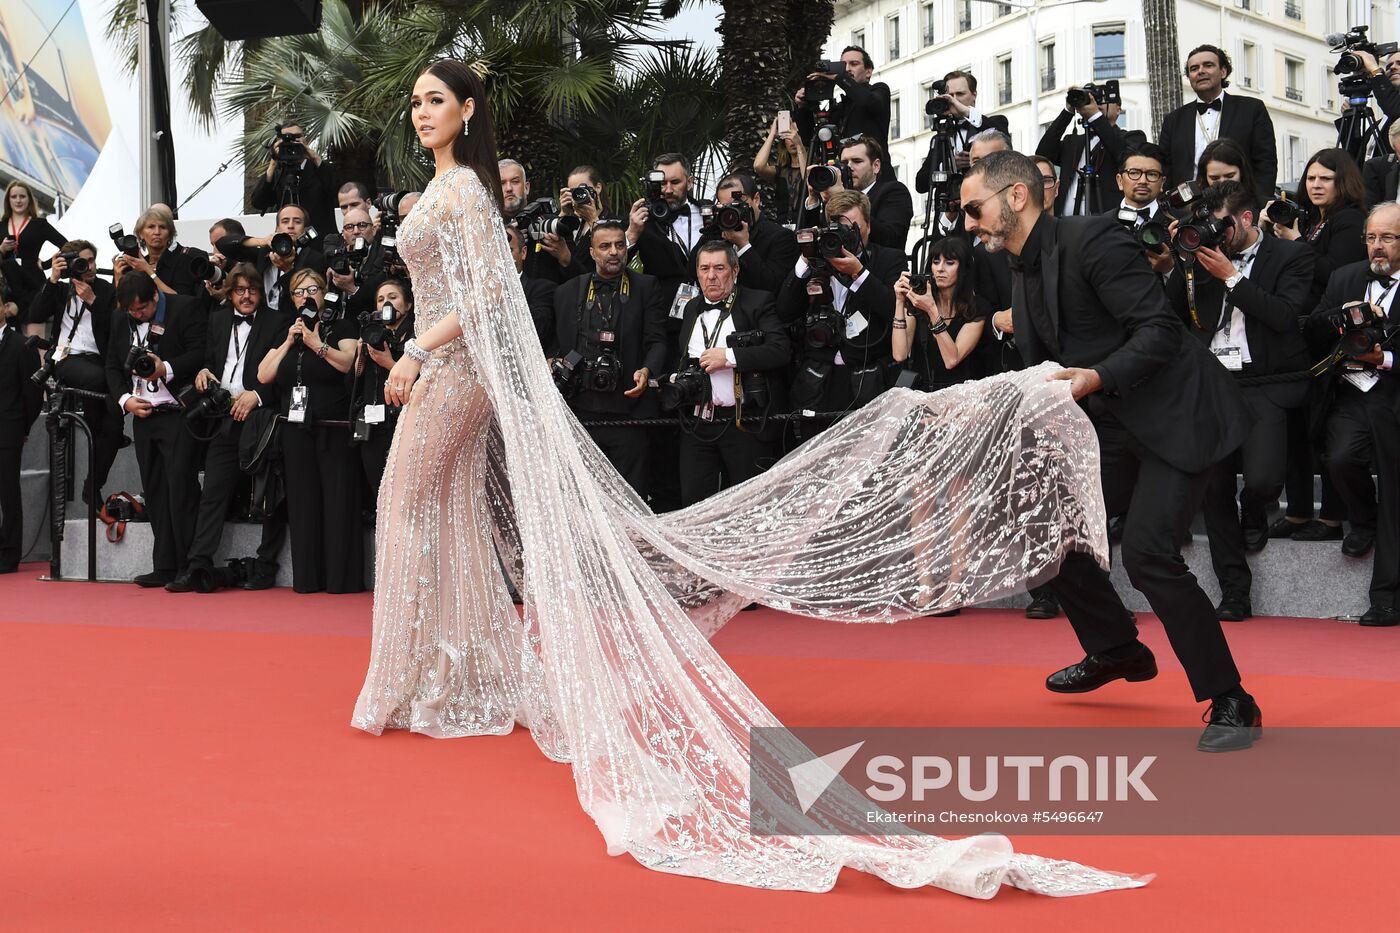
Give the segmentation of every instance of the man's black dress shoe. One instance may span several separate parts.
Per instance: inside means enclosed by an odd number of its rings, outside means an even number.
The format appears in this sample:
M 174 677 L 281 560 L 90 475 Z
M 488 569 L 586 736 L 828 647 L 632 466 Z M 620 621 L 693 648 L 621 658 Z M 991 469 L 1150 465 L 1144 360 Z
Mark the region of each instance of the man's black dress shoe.
M 1286 517 L 1282 517 L 1272 522 L 1268 527 L 1268 536 L 1273 539 L 1282 539 L 1291 538 L 1295 531 L 1303 527 L 1303 523 L 1289 521 Z
M 14 563 L 0 563 L 0 574 L 18 573 L 18 564 Z
M 275 576 L 271 575 L 254 575 L 241 585 L 244 590 L 259 591 L 273 588 L 276 584 Z
M 1262 526 L 1243 526 L 1243 534 L 1245 550 L 1249 553 L 1257 553 L 1266 547 L 1271 536 L 1269 529 Z
M 1214 699 L 1203 718 L 1208 724 L 1198 742 L 1198 750 L 1208 752 L 1224 752 L 1248 749 L 1262 736 L 1262 718 L 1259 708 L 1252 698 L 1247 695 L 1243 698 L 1223 697 Z
M 167 592 L 176 593 L 182 593 L 193 592 L 195 589 L 192 573 L 187 570 L 165 585 L 164 588 Z
M 1218 619 L 1222 621 L 1244 621 L 1252 616 L 1252 608 L 1248 600 L 1233 596 L 1223 596 L 1216 610 Z
M 157 588 L 164 587 L 174 579 L 174 575 L 168 572 L 160 571 L 154 571 L 140 575 L 134 578 L 133 582 L 140 587 L 145 588 Z
M 1354 529 L 1346 535 L 1341 546 L 1342 553 L 1347 556 L 1357 558 L 1365 557 L 1371 550 L 1374 544 L 1374 532 L 1362 529 Z
M 1315 520 L 1311 520 L 1296 527 L 1291 537 L 1294 541 L 1318 541 L 1339 540 L 1343 539 L 1343 530 L 1340 525 L 1329 525 L 1323 522 Z
M 1047 676 L 1046 687 L 1054 693 L 1082 693 L 1091 691 L 1115 680 L 1122 679 L 1132 682 L 1146 681 L 1155 677 L 1158 672 L 1153 653 L 1144 645 L 1139 645 L 1140 650 L 1125 659 L 1115 660 L 1104 654 L 1087 655 L 1082 661 Z
M 1372 606 L 1360 617 L 1359 624 L 1368 627 L 1388 627 L 1400 625 L 1400 610 L 1393 607 L 1382 607 Z
M 1034 597 L 1025 610 L 1025 617 L 1029 619 L 1052 619 L 1060 615 L 1060 608 L 1057 601 L 1051 597 Z

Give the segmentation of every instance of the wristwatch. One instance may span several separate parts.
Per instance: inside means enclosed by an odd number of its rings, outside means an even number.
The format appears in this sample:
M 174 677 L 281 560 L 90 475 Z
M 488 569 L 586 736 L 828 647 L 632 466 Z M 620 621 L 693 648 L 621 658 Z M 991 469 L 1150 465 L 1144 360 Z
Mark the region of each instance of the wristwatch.
M 1243 280 L 1244 276 L 1242 272 L 1236 270 L 1232 275 L 1225 280 L 1224 286 L 1227 291 L 1231 291 Z

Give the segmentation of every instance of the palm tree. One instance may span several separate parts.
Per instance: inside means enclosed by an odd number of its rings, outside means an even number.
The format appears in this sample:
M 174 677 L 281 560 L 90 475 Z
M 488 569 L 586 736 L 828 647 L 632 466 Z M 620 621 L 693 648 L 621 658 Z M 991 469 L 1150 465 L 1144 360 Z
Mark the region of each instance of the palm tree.
M 1168 114 L 1182 104 L 1181 65 L 1179 55 L 1175 0 L 1142 0 L 1144 27 L 1146 36 L 1147 68 L 1150 92 L 1152 128 L 1160 127 Z

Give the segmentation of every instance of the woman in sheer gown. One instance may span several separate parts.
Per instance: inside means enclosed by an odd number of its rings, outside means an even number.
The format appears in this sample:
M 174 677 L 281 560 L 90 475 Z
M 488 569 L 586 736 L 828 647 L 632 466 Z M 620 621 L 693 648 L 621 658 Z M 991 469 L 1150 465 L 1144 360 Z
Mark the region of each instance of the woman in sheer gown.
M 1034 369 L 980 404 L 905 390 L 891 391 L 791 454 L 765 474 L 678 513 L 654 516 L 605 460 L 564 406 L 545 366 L 503 233 L 493 131 L 482 84 L 465 63 L 439 60 L 415 84 L 410 111 L 422 145 L 433 150 L 438 171 L 398 234 L 417 297 L 416 338 L 388 378 L 386 400 L 404 402 L 379 497 L 371 664 L 351 721 L 362 730 L 406 729 L 438 737 L 502 734 L 524 724 L 547 757 L 571 763 L 581 804 L 600 827 L 611 855 L 629 854 L 649 868 L 753 886 L 828 891 L 844 866 L 871 872 L 902 888 L 932 885 L 985 899 L 1004 883 L 1052 895 L 1135 887 L 1145 880 L 1013 852 L 1005 836 L 987 835 L 955 841 L 926 836 L 755 836 L 749 824 L 749 729 L 780 724 L 712 649 L 707 638 L 751 600 L 820 618 L 888 622 L 927 614 L 915 598 L 922 569 L 946 574 L 949 556 L 935 529 L 956 513 L 983 535 L 986 551 L 960 572 L 960 595 L 970 602 L 1008 593 L 1051 576 L 1071 548 L 1107 555 L 1093 431 L 1059 384 Z M 967 450 L 979 451 L 978 482 L 939 491 L 939 478 Z M 906 518 L 912 493 L 937 491 L 940 505 L 917 529 Z M 921 432 L 917 443 L 895 443 L 933 414 L 947 430 Z M 508 597 L 502 564 L 524 597 L 523 619 Z M 987 428 L 987 405 L 1012 406 L 1004 412 Z

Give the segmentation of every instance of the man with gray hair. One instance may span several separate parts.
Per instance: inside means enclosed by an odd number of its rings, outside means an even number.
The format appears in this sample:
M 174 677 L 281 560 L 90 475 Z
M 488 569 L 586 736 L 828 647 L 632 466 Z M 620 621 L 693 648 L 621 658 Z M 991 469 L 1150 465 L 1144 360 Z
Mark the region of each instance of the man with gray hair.
M 1259 707 L 1243 688 L 1213 604 L 1181 558 L 1184 519 L 1198 510 L 1213 466 L 1239 447 L 1249 432 L 1249 416 L 1239 389 L 1202 343 L 1187 336 L 1135 240 L 1112 216 L 1055 218 L 1043 211 L 1044 178 L 1033 160 L 1013 152 L 990 154 L 969 168 L 960 190 L 968 231 L 992 250 L 1011 252 L 1013 320 L 1018 347 L 1028 366 L 1053 361 L 1063 367 L 1050 378 L 1065 381 L 1093 423 L 1099 440 L 1105 515 L 1127 514 L 1120 560 L 1161 621 L 1199 701 L 1210 700 L 1209 724 L 1197 744 L 1202 752 L 1248 749 L 1262 730 Z M 1141 682 L 1157 676 L 1155 657 L 1138 639 L 1135 621 L 1114 589 L 1107 572 L 1085 553 L 1072 553 L 1051 584 L 1086 654 L 1083 660 L 1047 677 L 1046 688 L 1057 693 L 1085 693 L 1118 679 Z
M 995 152 L 1013 151 L 1012 139 L 1007 133 L 995 128 L 989 128 L 974 135 L 969 140 L 967 154 L 969 165 L 975 165 L 982 159 Z M 944 235 L 967 236 L 964 225 L 961 210 L 955 209 L 947 212 L 938 218 L 938 230 Z
M 521 230 L 526 240 L 526 257 L 525 274 L 532 278 L 559 284 L 572 272 L 573 254 L 569 243 L 556 234 L 547 234 L 535 241 L 526 230 Z M 514 223 L 516 217 L 530 202 L 530 185 L 524 166 L 514 159 L 505 158 L 498 160 L 506 222 Z

